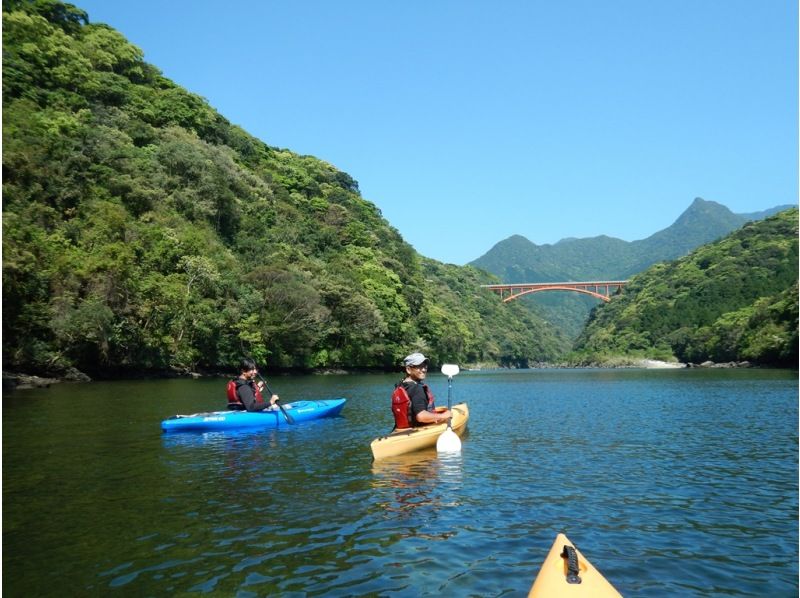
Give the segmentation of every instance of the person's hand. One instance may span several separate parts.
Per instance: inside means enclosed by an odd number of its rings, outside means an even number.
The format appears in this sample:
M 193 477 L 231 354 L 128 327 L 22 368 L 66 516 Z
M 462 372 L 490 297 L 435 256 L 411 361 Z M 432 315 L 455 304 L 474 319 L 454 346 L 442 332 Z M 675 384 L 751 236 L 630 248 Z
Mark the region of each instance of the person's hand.
M 271 404 L 274 405 L 279 401 L 279 396 L 276 394 L 275 394 L 271 396 L 270 401 Z
M 265 385 L 263 381 L 259 381 L 257 384 L 259 391 L 262 391 L 264 389 Z

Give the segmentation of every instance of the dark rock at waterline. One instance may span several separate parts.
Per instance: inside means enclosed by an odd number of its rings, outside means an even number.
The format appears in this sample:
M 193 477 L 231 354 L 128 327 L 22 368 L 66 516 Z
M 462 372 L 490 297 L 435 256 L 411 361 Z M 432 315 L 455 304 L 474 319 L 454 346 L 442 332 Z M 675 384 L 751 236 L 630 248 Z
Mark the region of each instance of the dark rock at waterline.
M 90 382 L 93 380 L 87 375 L 74 368 L 70 368 L 54 377 L 49 377 L 33 375 L 21 373 L 9 373 L 3 372 L 2 377 L 2 385 L 3 391 L 22 390 L 36 388 L 46 388 L 53 384 L 61 382 Z
M 3 391 L 14 390 L 18 390 L 36 388 L 45 388 L 62 380 L 53 378 L 47 378 L 33 375 L 21 374 L 9 374 L 3 373 Z
M 689 363 L 686 367 L 693 368 L 713 368 L 720 369 L 743 368 L 747 368 L 752 367 L 752 364 L 748 361 L 733 362 L 735 361 L 719 363 L 711 361 L 706 361 L 700 364 Z
M 77 382 L 91 382 L 92 380 L 89 376 L 75 368 L 68 368 L 64 375 L 63 374 L 62 379 L 66 381 Z

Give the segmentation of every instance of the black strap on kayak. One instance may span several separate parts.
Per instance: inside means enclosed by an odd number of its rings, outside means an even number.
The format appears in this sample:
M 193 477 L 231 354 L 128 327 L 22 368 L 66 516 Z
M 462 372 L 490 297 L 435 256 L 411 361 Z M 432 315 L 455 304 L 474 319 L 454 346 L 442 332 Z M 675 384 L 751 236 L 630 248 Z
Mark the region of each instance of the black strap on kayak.
M 566 581 L 570 584 L 580 584 L 582 581 L 578 574 L 579 572 L 578 559 L 576 551 L 574 547 L 568 545 L 564 545 L 564 549 L 560 556 L 563 558 L 567 559 L 567 568 Z

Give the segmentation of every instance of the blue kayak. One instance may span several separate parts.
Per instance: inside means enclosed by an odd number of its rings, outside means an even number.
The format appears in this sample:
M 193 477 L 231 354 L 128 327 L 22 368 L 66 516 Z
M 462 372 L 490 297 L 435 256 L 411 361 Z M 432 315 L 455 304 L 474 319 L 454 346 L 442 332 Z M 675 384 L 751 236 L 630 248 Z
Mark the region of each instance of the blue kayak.
M 161 425 L 163 432 L 200 431 L 206 431 L 251 428 L 269 428 L 284 427 L 290 425 L 282 411 L 277 409 L 273 411 L 251 412 L 230 410 L 183 415 L 176 415 L 162 421 Z M 337 398 L 324 400 L 298 401 L 282 405 L 295 424 L 316 419 L 335 416 L 340 413 L 346 402 L 346 398 Z

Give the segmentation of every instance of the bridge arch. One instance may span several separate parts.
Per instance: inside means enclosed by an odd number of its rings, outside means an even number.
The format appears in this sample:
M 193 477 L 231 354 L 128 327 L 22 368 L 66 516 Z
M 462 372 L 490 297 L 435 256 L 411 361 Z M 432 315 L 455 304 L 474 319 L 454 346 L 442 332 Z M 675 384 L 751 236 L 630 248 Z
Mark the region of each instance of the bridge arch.
M 617 292 L 629 282 L 625 281 L 600 281 L 578 282 L 524 283 L 489 285 L 481 285 L 483 289 L 487 288 L 500 295 L 502 301 L 506 303 L 528 294 L 547 291 L 568 291 L 586 294 L 606 302 L 610 301 L 612 292 Z
M 549 291 L 567 291 L 576 292 L 589 295 L 605 302 L 610 302 L 610 297 L 597 292 L 579 288 L 555 286 L 544 288 L 539 288 L 529 289 L 507 297 L 502 300 L 505 304 L 526 295 Z

